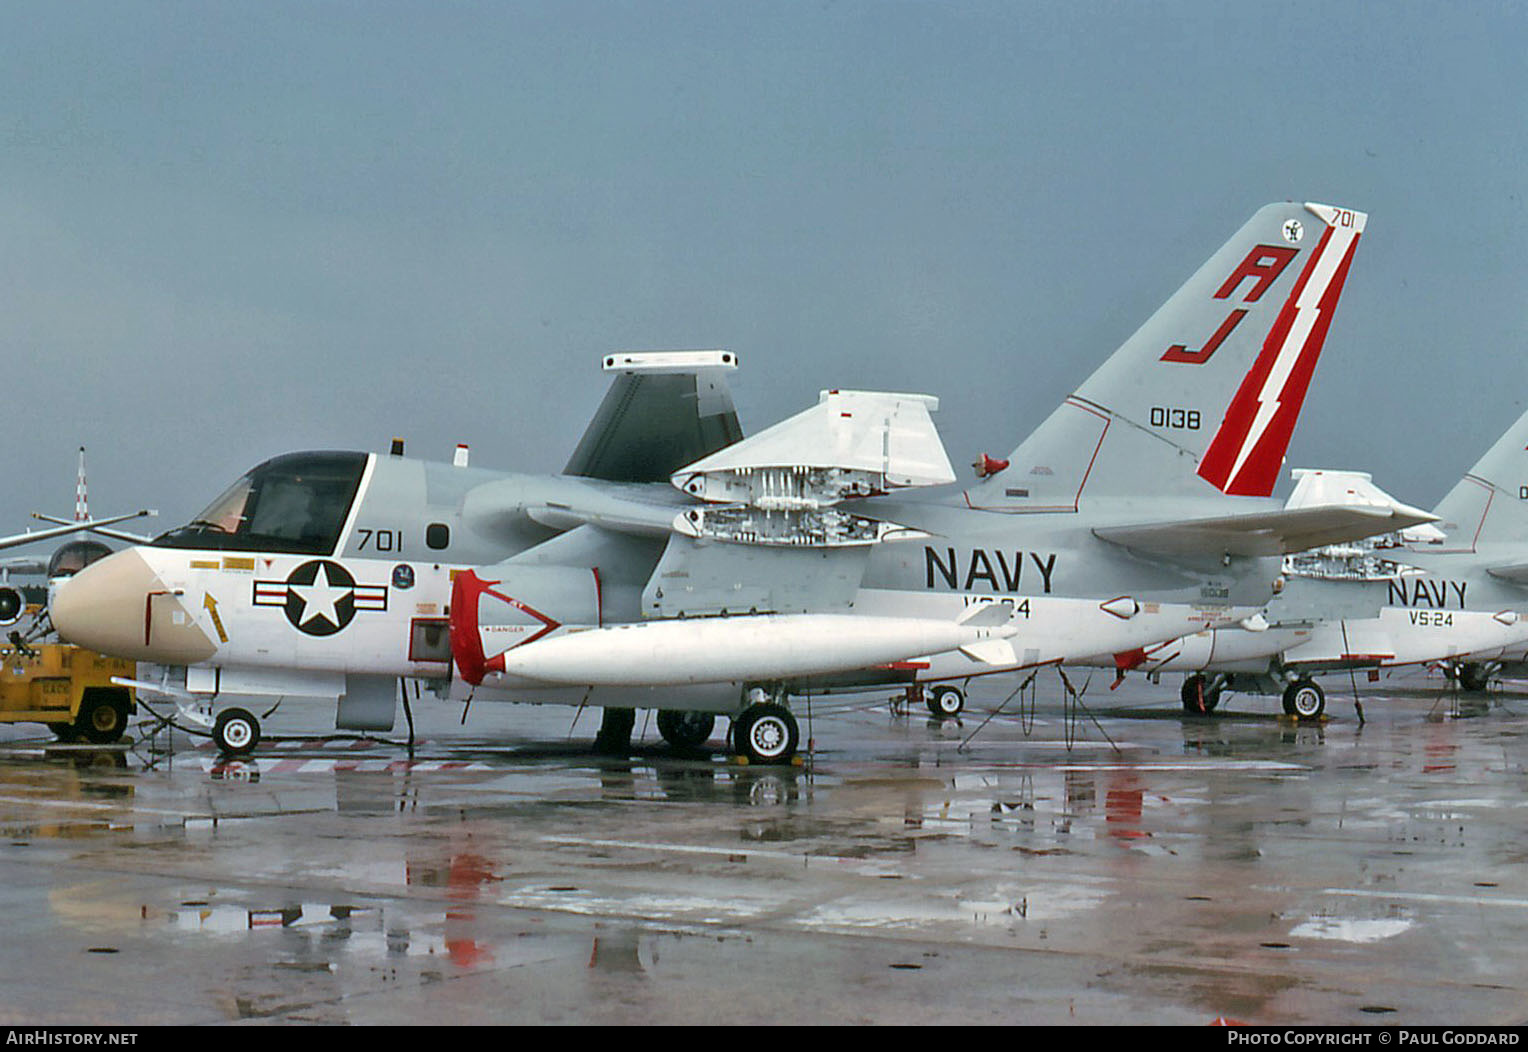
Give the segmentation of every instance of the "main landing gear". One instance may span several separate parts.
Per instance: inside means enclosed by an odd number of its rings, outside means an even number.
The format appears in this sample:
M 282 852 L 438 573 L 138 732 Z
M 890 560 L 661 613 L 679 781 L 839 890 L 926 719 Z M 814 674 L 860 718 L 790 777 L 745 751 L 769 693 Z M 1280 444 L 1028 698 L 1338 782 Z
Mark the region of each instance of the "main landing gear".
M 732 720 L 730 739 L 734 752 L 752 764 L 775 765 L 790 763 L 796 753 L 800 739 L 799 723 L 784 703 L 787 694 L 782 690 L 771 691 L 756 686 L 744 689 L 746 708 Z
M 782 705 L 772 702 L 752 704 L 742 712 L 734 723 L 732 734 L 734 748 L 751 763 L 770 764 L 787 764 L 794 755 L 799 743 L 799 727 L 792 713 Z
M 966 698 L 963 691 L 951 684 L 938 684 L 926 692 L 926 702 L 930 713 L 937 719 L 951 719 L 959 716 L 963 710 Z
M 1325 705 L 1324 690 L 1311 678 L 1301 678 L 1291 683 L 1285 688 L 1282 698 L 1284 712 L 1301 720 L 1314 720 L 1323 716 Z
M 1215 711 L 1221 696 L 1223 677 L 1216 677 L 1213 681 L 1203 673 L 1196 673 L 1185 678 L 1181 691 L 1181 699 L 1184 712 L 1195 715 L 1209 715 Z
M 952 684 L 939 684 L 929 687 L 916 681 L 907 685 L 904 695 L 899 699 L 894 696 L 891 700 L 893 714 L 907 714 L 920 704 L 926 706 L 931 716 L 937 720 L 954 719 L 963 711 L 966 698 L 963 691 Z
M 695 750 L 710 738 L 715 725 L 715 717 L 712 713 L 693 711 L 661 710 L 657 716 L 657 727 L 664 740 L 677 750 Z
M 784 703 L 785 693 L 753 686 L 745 692 L 743 710 L 732 718 L 728 739 L 731 750 L 754 765 L 788 764 L 796 753 L 800 740 L 800 730 L 796 719 Z M 711 712 L 684 710 L 659 710 L 656 723 L 661 737 L 676 752 L 693 752 L 705 745 L 715 730 L 716 716 Z M 604 755 L 624 755 L 630 752 L 636 712 L 630 709 L 605 708 L 595 743 L 595 750 Z
M 1451 670 L 1460 688 L 1467 691 L 1480 692 L 1488 689 L 1491 677 L 1498 667 L 1489 663 L 1465 662 L 1457 665 Z

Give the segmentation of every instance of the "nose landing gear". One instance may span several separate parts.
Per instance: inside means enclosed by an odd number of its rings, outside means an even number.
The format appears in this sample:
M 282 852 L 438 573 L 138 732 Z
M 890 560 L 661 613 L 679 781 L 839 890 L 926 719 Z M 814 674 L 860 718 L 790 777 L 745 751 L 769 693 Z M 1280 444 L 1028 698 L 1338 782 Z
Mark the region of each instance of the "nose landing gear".
M 787 764 L 794 758 L 800 739 L 799 723 L 784 703 L 786 695 L 783 690 L 769 691 L 761 687 L 745 688 L 744 699 L 749 703 L 733 721 L 730 735 L 733 750 L 751 764 Z
M 227 756 L 242 757 L 252 752 L 262 738 L 259 720 L 251 713 L 241 708 L 232 707 L 220 711 L 213 725 L 212 736 L 220 751 Z

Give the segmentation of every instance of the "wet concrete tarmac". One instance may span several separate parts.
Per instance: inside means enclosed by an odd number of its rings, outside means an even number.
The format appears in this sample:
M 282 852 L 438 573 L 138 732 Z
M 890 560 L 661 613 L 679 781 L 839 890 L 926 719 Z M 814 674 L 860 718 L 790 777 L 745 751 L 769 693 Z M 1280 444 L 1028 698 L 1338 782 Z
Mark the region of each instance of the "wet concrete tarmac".
M 38 727 L 0 727 L 0 1024 L 455 1023 L 1205 1023 L 1220 1015 L 1260 1024 L 1517 1024 L 1528 1018 L 1528 856 L 1525 759 L 1528 695 L 1500 693 L 1459 715 L 1435 683 L 1365 687 L 1363 724 L 1333 681 L 1328 723 L 1302 727 L 1279 717 L 1276 699 L 1232 697 L 1216 718 L 1183 716 L 1171 685 L 1092 686 L 1085 701 L 1098 722 L 1069 720 L 1052 677 L 1033 710 L 1010 709 L 980 726 L 1013 682 L 977 683 L 963 720 L 939 724 L 862 699 L 814 704 L 815 754 L 800 768 L 735 766 L 722 753 L 672 757 L 650 725 L 629 759 L 597 759 L 589 750 L 597 719 L 568 710 L 477 706 L 463 727 L 457 707 L 420 703 L 415 753 L 385 743 L 274 741 L 240 764 L 179 733 L 114 751 L 52 746 Z M 312 703 L 287 706 L 267 723 L 275 735 L 319 731 L 333 714 Z

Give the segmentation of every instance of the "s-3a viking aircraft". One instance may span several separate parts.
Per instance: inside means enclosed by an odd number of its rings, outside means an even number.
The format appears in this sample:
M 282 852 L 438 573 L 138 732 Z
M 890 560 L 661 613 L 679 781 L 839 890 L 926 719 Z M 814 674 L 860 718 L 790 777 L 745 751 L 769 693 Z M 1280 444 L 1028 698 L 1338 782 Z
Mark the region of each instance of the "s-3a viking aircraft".
M 1135 666 L 1144 672 L 1186 671 L 1181 698 L 1186 712 L 1214 712 L 1223 692 L 1282 693 L 1284 711 L 1302 718 L 1318 718 L 1325 710 L 1325 692 L 1315 677 L 1326 672 L 1441 664 L 1467 689 L 1484 689 L 1492 674 L 1528 668 L 1528 417 L 1526 413 L 1479 459 L 1432 511 L 1440 526 L 1404 531 L 1396 544 L 1303 554 L 1290 559 L 1289 586 L 1271 603 L 1265 616 L 1270 629 L 1260 633 L 1211 631 L 1144 650 Z M 1323 473 L 1364 500 L 1382 504 L 1390 502 L 1363 473 Z M 1300 485 L 1316 480 L 1318 473 L 1308 473 Z
M 340 728 L 390 729 L 402 680 L 421 681 L 446 697 L 659 710 L 659 731 L 676 746 L 704 743 L 718 715 L 730 716 L 733 749 L 755 762 L 789 761 L 800 737 L 788 697 L 813 689 L 966 677 L 1139 647 L 1252 617 L 1269 598 L 1285 552 L 1401 528 L 1416 520 L 1392 509 L 1284 508 L 1268 500 L 1366 218 L 1350 209 L 1288 203 L 1263 207 L 1007 460 L 984 459 L 985 481 L 959 490 L 928 413 L 938 404 L 926 396 L 828 390 L 816 407 L 743 441 L 724 379 L 737 360 L 725 351 L 608 357 L 614 384 L 562 475 L 543 478 L 391 456 L 341 452 L 293 453 L 260 464 L 187 525 L 96 564 L 56 590 L 51 617 L 64 638 L 141 662 L 138 685 L 207 705 L 221 693 L 335 697 Z M 254 715 L 224 707 L 213 730 L 224 750 L 245 752 L 259 737 Z

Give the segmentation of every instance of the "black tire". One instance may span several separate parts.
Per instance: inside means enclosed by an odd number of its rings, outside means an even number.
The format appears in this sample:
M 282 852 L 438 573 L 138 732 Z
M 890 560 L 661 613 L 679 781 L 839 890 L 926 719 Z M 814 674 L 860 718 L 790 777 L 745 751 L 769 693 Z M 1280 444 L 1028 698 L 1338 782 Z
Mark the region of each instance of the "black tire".
M 660 735 L 673 747 L 683 749 L 695 749 L 702 745 L 710 738 L 715 726 L 715 716 L 711 713 L 694 711 L 660 710 L 657 717 L 657 725 Z
M 1283 705 L 1285 713 L 1303 720 L 1314 720 L 1320 718 L 1324 712 L 1325 700 L 1323 689 L 1313 680 L 1307 678 L 1295 681 L 1286 688 L 1283 695 Z
M 926 704 L 931 714 L 938 719 L 956 718 L 964 710 L 965 694 L 958 688 L 949 684 L 939 684 L 926 693 Z
M 84 693 L 74 725 L 75 735 L 95 744 L 109 744 L 119 741 L 126 729 L 128 718 L 128 702 L 125 690 L 110 688 L 87 688 Z
M 610 756 L 622 756 L 630 753 L 632 736 L 635 726 L 636 711 L 632 709 L 616 708 L 608 707 L 602 710 L 601 725 L 594 742 L 594 749 L 598 754 Z
M 245 756 L 252 752 L 262 738 L 258 719 L 251 712 L 234 706 L 219 713 L 214 723 L 213 738 L 222 753 L 229 756 Z
M 799 727 L 793 715 L 784 706 L 771 702 L 750 705 L 735 721 L 732 734 L 735 750 L 753 764 L 784 764 L 789 762 L 795 754 L 799 741 Z
M 1210 688 L 1208 677 L 1202 674 L 1195 674 L 1186 678 L 1181 688 L 1181 699 L 1184 712 L 1193 715 L 1208 715 L 1213 713 L 1218 705 L 1220 694 L 1220 688 Z

